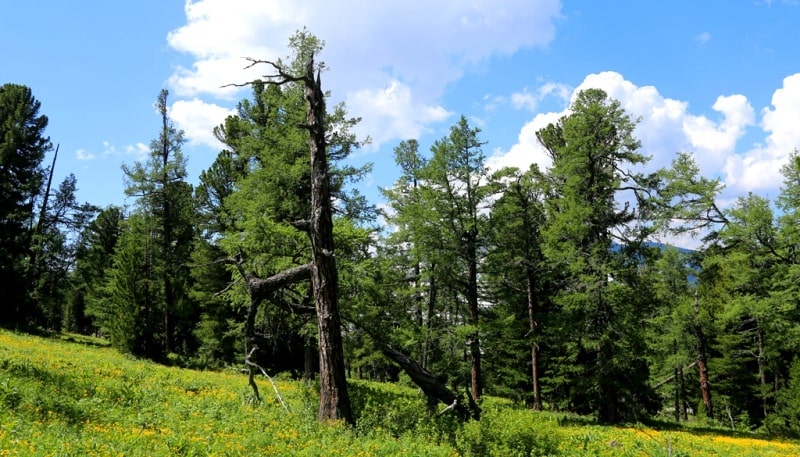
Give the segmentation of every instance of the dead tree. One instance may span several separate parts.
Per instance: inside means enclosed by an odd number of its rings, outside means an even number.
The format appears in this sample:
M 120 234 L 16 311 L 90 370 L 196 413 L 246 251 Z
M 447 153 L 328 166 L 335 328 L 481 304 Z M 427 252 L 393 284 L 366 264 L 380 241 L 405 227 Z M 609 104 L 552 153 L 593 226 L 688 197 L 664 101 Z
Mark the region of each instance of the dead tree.
M 431 373 L 410 357 L 382 342 L 373 338 L 380 348 L 383 355 L 399 365 L 426 396 L 430 407 L 435 407 L 439 401 L 450 406 L 443 411 L 454 410 L 459 418 L 463 421 L 471 419 L 480 420 L 480 410 L 468 391 L 466 397 L 460 397 L 445 386 Z
M 349 423 L 354 423 L 347 389 L 340 316 L 338 302 L 338 274 L 334 252 L 333 229 L 329 170 L 327 158 L 324 121 L 325 109 L 324 93 L 321 88 L 320 71 L 314 76 L 313 54 L 306 63 L 306 72 L 303 82 L 305 86 L 304 94 L 307 105 L 307 128 L 309 132 L 309 142 L 311 169 L 311 220 L 310 235 L 312 248 L 311 281 L 318 323 L 320 363 L 320 404 L 318 416 L 319 421 L 342 419 Z
M 411 357 L 399 350 L 384 337 L 388 332 L 384 329 L 369 326 L 350 316 L 345 316 L 348 322 L 365 332 L 384 356 L 400 367 L 420 389 L 426 396 L 429 410 L 433 412 L 440 402 L 448 406 L 438 414 L 452 410 L 460 420 L 465 421 L 472 419 L 476 420 L 480 419 L 481 410 L 472 396 L 471 390 L 466 388 L 465 395 L 460 396 L 447 387 L 432 373 L 422 365 Z
M 320 403 L 318 417 L 319 421 L 340 420 L 354 424 L 347 388 L 338 297 L 338 274 L 334 252 L 331 194 L 324 119 L 325 107 L 324 93 L 321 88 L 320 71 L 315 72 L 313 54 L 308 58 L 304 75 L 292 75 L 280 64 L 269 61 L 250 59 L 250 67 L 260 64 L 267 64 L 277 73 L 267 77 L 266 84 L 282 85 L 289 83 L 303 83 L 307 112 L 306 123 L 300 127 L 308 129 L 311 175 L 311 212 L 309 221 L 300 221 L 293 224 L 298 230 L 308 231 L 312 249 L 311 262 L 306 266 L 300 267 L 303 275 L 310 275 L 316 315 L 318 324 L 318 337 L 320 373 Z M 254 317 L 259 301 L 253 301 L 251 288 L 251 308 L 247 318 Z M 291 278 L 300 277 L 299 271 Z M 266 296 L 271 291 L 267 287 Z M 289 274 L 291 270 L 280 274 Z M 238 86 L 253 84 L 247 83 Z

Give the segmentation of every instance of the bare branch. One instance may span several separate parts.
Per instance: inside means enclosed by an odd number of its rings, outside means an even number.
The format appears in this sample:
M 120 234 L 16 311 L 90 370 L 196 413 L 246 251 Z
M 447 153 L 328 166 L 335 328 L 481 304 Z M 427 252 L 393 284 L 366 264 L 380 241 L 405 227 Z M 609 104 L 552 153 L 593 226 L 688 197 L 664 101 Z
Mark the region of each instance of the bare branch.
M 269 75 L 263 75 L 263 78 L 267 79 L 267 84 L 278 85 L 278 86 L 289 83 L 300 82 L 306 83 L 307 79 L 306 75 L 300 76 L 292 75 L 286 72 L 283 66 L 275 62 L 267 60 L 256 59 L 249 57 L 244 57 L 244 59 L 250 62 L 250 63 L 242 69 L 246 70 L 254 67 L 257 65 L 266 64 L 274 69 L 276 73 Z M 240 83 L 232 83 L 221 86 L 222 88 L 229 87 L 242 87 L 251 86 L 259 80 L 255 80 L 250 82 Z
M 311 221 L 309 220 L 296 220 L 298 221 L 293 221 L 289 223 L 291 226 L 300 231 L 306 232 L 306 233 L 310 232 L 311 228 Z
M 237 280 L 231 281 L 228 284 L 225 288 L 215 293 L 214 296 L 216 297 L 220 296 L 230 290 L 237 284 L 242 280 L 238 279 Z
M 267 278 L 260 278 L 252 274 L 243 274 L 252 299 L 258 301 L 268 298 L 278 289 L 283 287 L 309 279 L 311 274 L 311 264 L 309 263 L 296 267 L 292 268 L 276 274 Z
M 458 402 L 457 399 L 455 399 L 452 404 L 448 406 L 442 410 L 436 415 L 439 416 L 440 416 L 444 414 L 444 413 L 457 407 Z
M 251 360 L 252 356 L 258 348 L 257 346 L 253 346 L 253 347 L 247 355 L 245 360 L 245 364 L 251 367 L 250 372 L 250 377 L 249 381 L 254 390 L 257 399 L 260 401 L 257 387 L 253 378 L 253 368 L 256 368 L 269 380 L 278 399 L 283 408 L 288 412 L 289 410 L 284 401 L 272 378 L 268 375 L 265 369 Z

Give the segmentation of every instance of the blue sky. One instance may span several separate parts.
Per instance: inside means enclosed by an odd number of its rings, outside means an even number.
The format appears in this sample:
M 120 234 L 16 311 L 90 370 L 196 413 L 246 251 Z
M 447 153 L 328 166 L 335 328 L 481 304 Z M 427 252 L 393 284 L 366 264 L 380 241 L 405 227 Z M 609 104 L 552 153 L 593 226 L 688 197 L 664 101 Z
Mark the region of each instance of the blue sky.
M 191 140 L 184 148 L 192 181 L 212 162 L 219 149 L 210 132 L 248 92 L 219 86 L 251 79 L 256 74 L 243 72 L 243 55 L 267 60 L 287 55 L 287 37 L 304 26 L 328 43 L 321 57 L 330 69 L 322 80 L 335 101 L 345 101 L 351 114 L 363 118 L 359 133 L 373 137 L 373 144 L 357 154 L 353 162 L 374 161 L 376 170 L 362 188 L 375 203 L 379 203 L 378 186 L 390 186 L 397 176 L 391 152 L 401 139 L 418 138 L 425 149 L 464 114 L 481 129 L 490 166 L 549 164 L 535 140 L 535 131 L 563 115 L 575 90 L 598 86 L 619 100 L 632 116 L 641 118 L 637 133 L 653 167 L 669 164 L 676 151 L 694 152 L 703 174 L 721 178 L 727 186 L 721 202 L 727 204 L 750 191 L 774 198 L 782 182 L 778 170 L 793 149 L 800 147 L 800 8 L 797 1 L 721 0 L 656 2 L 636 0 L 597 1 L 591 0 L 428 1 L 198 0 L 185 2 L 146 0 L 134 2 L 33 0 L 28 2 L 6 2 L 0 21 L 0 81 L 30 85 L 50 120 L 47 133 L 61 148 L 55 177 L 76 173 L 80 199 L 100 205 L 124 203 L 121 166 L 143 156 L 160 123 L 152 105 L 162 87 L 171 90 L 171 117 Z

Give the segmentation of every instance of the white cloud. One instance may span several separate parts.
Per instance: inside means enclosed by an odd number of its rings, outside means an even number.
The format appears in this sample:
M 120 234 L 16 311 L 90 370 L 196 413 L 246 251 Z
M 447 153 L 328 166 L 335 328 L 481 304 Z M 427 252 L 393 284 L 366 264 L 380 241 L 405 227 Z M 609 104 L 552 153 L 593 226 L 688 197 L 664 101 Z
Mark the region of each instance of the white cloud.
M 149 146 L 138 141 L 135 145 L 129 145 L 125 146 L 125 152 L 127 155 L 131 155 L 135 156 L 135 160 L 139 161 L 143 161 L 147 158 L 151 151 Z
M 91 160 L 95 158 L 95 154 L 88 152 L 83 149 L 78 149 L 76 152 L 76 158 L 79 160 Z
M 236 90 L 219 86 L 251 80 L 267 69 L 255 69 L 248 73 L 242 71 L 244 56 L 270 60 L 286 55 L 287 38 L 295 31 L 304 27 L 328 43 L 321 59 L 333 70 L 323 75 L 323 88 L 331 90 L 335 100 L 346 100 L 352 115 L 368 119 L 378 117 L 385 121 L 390 118 L 388 132 L 376 121 L 367 132 L 377 143 L 392 138 L 408 138 L 425 129 L 425 125 L 446 118 L 438 102 L 446 87 L 461 77 L 463 73 L 492 55 L 513 53 L 519 49 L 546 45 L 552 40 L 561 6 L 559 0 L 510 0 L 501 5 L 483 0 L 469 2 L 450 0 L 434 3 L 412 0 L 402 2 L 324 1 L 293 2 L 286 0 L 267 0 L 256 2 L 244 0 L 187 0 L 186 5 L 187 24 L 171 32 L 168 37 L 169 46 L 193 56 L 194 62 L 189 68 L 181 67 L 171 77 L 170 84 L 180 96 L 212 96 L 227 99 L 238 96 Z M 408 109 L 389 109 L 383 102 L 393 97 L 392 90 L 407 90 L 408 94 L 398 94 L 419 106 L 424 119 L 417 122 L 408 122 L 397 117 L 408 114 Z M 372 96 L 377 103 L 366 103 Z
M 194 98 L 190 100 L 177 100 L 170 108 L 169 113 L 170 117 L 176 124 L 178 128 L 183 130 L 190 145 L 203 144 L 215 149 L 220 149 L 223 145 L 213 136 L 213 129 L 224 122 L 226 117 L 236 114 L 235 110 L 229 109 Z
M 744 154 L 727 157 L 726 170 L 729 177 L 733 177 L 735 186 L 744 191 L 765 191 L 773 196 L 777 194 L 776 189 L 783 179 L 779 169 L 786 163 L 791 152 L 800 147 L 800 131 L 797 127 L 800 123 L 800 72 L 786 77 L 783 81 L 783 86 L 774 92 L 771 102 L 772 107 L 763 108 L 761 127 L 767 135 L 763 144 L 756 145 Z
M 797 148 L 800 143 L 800 107 L 800 72 L 787 77 L 783 81 L 783 87 L 775 91 L 771 101 L 773 108 L 765 108 L 762 112 L 763 117 L 762 126 L 766 132 L 770 132 L 767 142 L 768 146 L 774 148 L 792 149 Z
M 536 132 L 550 124 L 558 121 L 566 112 L 559 113 L 552 112 L 537 114 L 534 118 L 523 126 L 520 132 L 517 144 L 511 147 L 509 151 L 496 150 L 492 156 L 487 159 L 487 166 L 492 169 L 495 170 L 505 167 L 516 167 L 522 170 L 526 170 L 533 163 L 538 164 L 540 168 L 544 170 L 550 166 L 552 162 L 549 156 L 545 150 L 540 144 L 536 136 Z
M 642 118 L 635 133 L 642 143 L 642 152 L 653 157 L 648 168 L 667 167 L 678 151 L 692 152 L 703 176 L 722 178 L 727 188 L 721 199 L 729 202 L 751 190 L 775 196 L 781 183 L 780 169 L 791 152 L 800 146 L 800 113 L 800 73 L 784 78 L 783 86 L 774 92 L 772 106 L 761 110 L 762 120 L 757 124 L 756 112 L 744 95 L 720 95 L 710 108 L 718 115 L 712 117 L 691 112 L 688 102 L 664 97 L 654 86 L 637 86 L 616 72 L 604 72 L 587 76 L 573 93 L 592 87 L 604 89 L 612 98 L 619 100 L 623 108 L 634 118 Z M 549 166 L 549 160 L 536 139 L 535 132 L 566 114 L 566 110 L 561 112 L 539 113 L 521 129 L 517 144 L 506 151 L 498 151 L 488 160 L 491 167 L 514 166 L 524 169 L 534 162 L 543 167 Z M 758 125 L 763 132 L 763 143 L 741 146 L 741 139 Z
M 421 102 L 413 100 L 410 88 L 406 85 L 394 80 L 389 86 L 382 90 L 366 89 L 352 93 L 348 102 L 348 107 L 352 110 L 358 112 L 370 111 L 370 115 L 362 120 L 358 128 L 360 133 L 371 136 L 374 143 L 378 144 L 394 138 L 417 138 L 428 130 L 426 126 L 433 122 L 440 122 L 447 119 L 451 114 L 441 106 L 437 105 L 424 106 Z
M 103 156 L 113 155 L 117 155 L 116 147 L 113 145 L 108 141 L 104 141 L 102 142 L 103 146 Z
M 510 100 L 513 107 L 517 109 L 525 109 L 534 112 L 537 110 L 540 102 L 549 96 L 554 96 L 565 102 L 569 100 L 572 90 L 569 86 L 561 83 L 548 82 L 540 86 L 533 91 L 525 87 L 522 92 L 515 93 L 511 95 Z
M 703 32 L 699 34 L 694 38 L 701 44 L 706 44 L 711 38 L 711 33 L 709 32 Z
M 124 152 L 119 152 L 116 146 L 107 141 L 102 141 L 103 151 L 102 153 L 103 157 L 113 156 L 130 155 L 134 156 L 134 160 L 141 161 L 146 159 L 150 152 L 149 146 L 141 142 L 136 143 L 131 145 L 127 145 L 121 148 Z

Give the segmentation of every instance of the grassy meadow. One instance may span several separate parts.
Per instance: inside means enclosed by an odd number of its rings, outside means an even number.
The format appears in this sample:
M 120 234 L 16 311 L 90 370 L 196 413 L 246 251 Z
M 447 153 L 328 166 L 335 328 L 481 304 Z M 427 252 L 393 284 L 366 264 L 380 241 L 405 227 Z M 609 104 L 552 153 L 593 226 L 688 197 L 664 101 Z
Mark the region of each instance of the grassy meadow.
M 275 383 L 287 405 L 283 408 L 266 379 L 258 379 L 263 402 L 255 403 L 245 375 L 236 371 L 210 372 L 167 367 L 121 355 L 100 340 L 68 335 L 44 338 L 0 330 L 0 456 L 228 456 L 251 455 L 322 456 L 456 456 L 460 455 L 533 456 L 557 455 L 572 456 L 800 456 L 799 442 L 765 440 L 753 434 L 732 434 L 723 430 L 668 428 L 657 430 L 643 426 L 603 427 L 577 417 L 546 413 L 534 413 L 497 398 L 484 401 L 484 419 L 461 426 L 448 417 L 427 418 L 425 402 L 415 389 L 380 383 L 352 381 L 351 394 L 359 426 L 349 429 L 338 423 L 320 424 L 316 422 L 316 385 L 280 378 Z

